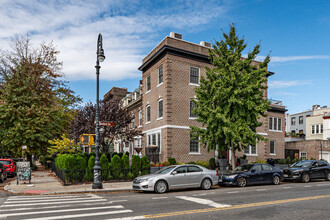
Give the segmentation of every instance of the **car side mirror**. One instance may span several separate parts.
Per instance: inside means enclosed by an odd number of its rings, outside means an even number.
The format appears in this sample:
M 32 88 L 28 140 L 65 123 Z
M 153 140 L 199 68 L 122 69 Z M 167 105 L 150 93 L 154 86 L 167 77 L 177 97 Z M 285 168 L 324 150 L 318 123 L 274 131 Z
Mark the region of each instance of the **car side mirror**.
M 173 175 L 177 174 L 177 171 L 173 171 L 172 174 Z
M 253 174 L 256 170 L 255 169 L 251 169 L 251 171 Z

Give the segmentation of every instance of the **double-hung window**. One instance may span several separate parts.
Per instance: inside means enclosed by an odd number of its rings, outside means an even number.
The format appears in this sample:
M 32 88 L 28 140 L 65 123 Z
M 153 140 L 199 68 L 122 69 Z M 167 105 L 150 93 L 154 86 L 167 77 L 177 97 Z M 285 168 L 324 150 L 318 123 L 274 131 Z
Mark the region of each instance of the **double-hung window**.
M 191 84 L 195 84 L 199 85 L 199 77 L 200 73 L 199 68 L 194 67 L 190 67 L 190 82 Z
M 271 155 L 275 155 L 275 141 L 271 140 L 270 143 L 270 153 Z
M 197 114 L 196 116 L 193 112 L 193 110 L 196 106 L 194 102 L 192 101 L 194 100 L 190 100 L 190 118 L 197 118 Z
M 158 68 L 158 85 L 162 84 L 163 82 L 163 66 L 162 66 Z
M 151 75 L 147 76 L 146 81 L 146 90 L 147 92 L 151 90 L 151 81 L 150 76 Z
M 282 131 L 282 120 L 281 118 L 269 117 L 269 130 L 272 131 Z
M 200 152 L 200 148 L 199 144 L 198 139 L 193 138 L 193 137 L 190 133 L 190 148 L 189 153 L 194 154 L 199 154 Z
M 151 115 L 149 114 L 151 114 L 150 111 L 150 105 L 147 105 L 146 108 L 146 121 L 147 123 L 150 122 Z
M 257 151 L 256 146 L 254 146 L 248 145 L 250 146 L 246 146 L 244 149 L 244 154 L 249 155 L 257 155 Z
M 158 118 L 163 118 L 163 100 L 161 99 L 159 100 L 158 101 Z
M 323 134 L 323 124 L 319 124 L 315 125 L 312 125 L 311 130 L 311 134 Z
M 140 110 L 139 113 L 139 127 L 142 126 L 142 110 Z

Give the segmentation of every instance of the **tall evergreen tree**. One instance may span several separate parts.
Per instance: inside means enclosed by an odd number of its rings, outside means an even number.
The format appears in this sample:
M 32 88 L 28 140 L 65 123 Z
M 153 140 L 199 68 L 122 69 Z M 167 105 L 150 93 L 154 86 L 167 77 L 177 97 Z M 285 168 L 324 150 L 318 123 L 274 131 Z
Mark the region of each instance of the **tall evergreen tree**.
M 248 53 L 247 58 L 243 59 L 242 54 L 247 45 L 244 41 L 244 38 L 239 38 L 236 34 L 235 25 L 231 25 L 229 34 L 223 33 L 223 38 L 220 42 L 216 41 L 209 53 L 210 63 L 214 65 L 214 68 L 206 68 L 206 77 L 201 77 L 200 86 L 195 89 L 197 99 L 194 101 L 196 106 L 193 111 L 198 117 L 197 121 L 202 122 L 203 128 L 195 127 L 191 127 L 191 132 L 194 139 L 199 138 L 201 145 L 209 150 L 218 150 L 218 152 L 231 149 L 232 157 L 231 165 L 235 168 L 235 151 L 240 150 L 249 145 L 255 146 L 257 142 L 265 139 L 255 131 L 262 123 L 257 120 L 262 116 L 265 116 L 269 103 L 264 95 L 266 90 L 267 74 L 267 65 L 271 59 L 267 56 L 263 62 L 255 62 L 254 60 L 260 51 L 260 44 L 256 45 L 250 53 Z

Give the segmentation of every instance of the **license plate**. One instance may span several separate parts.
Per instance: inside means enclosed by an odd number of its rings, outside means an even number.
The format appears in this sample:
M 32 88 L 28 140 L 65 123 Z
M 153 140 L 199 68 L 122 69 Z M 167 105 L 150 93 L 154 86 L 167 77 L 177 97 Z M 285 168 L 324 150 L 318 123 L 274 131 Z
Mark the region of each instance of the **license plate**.
M 288 177 L 288 175 L 286 174 L 284 174 L 284 177 Z
M 223 182 L 223 180 L 221 179 L 219 179 L 219 182 Z

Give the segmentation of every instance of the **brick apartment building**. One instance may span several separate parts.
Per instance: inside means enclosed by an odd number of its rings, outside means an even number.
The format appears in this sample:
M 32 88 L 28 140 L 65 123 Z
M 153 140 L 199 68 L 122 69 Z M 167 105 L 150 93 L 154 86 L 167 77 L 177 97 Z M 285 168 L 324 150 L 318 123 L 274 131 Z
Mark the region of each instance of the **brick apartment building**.
M 202 41 L 200 45 L 182 40 L 182 36 L 173 32 L 165 38 L 143 59 L 142 64 L 139 68 L 142 72 L 142 83 L 139 90 L 141 99 L 128 102 L 123 98 L 122 103 L 127 102 L 126 106 L 135 117 L 134 127 L 142 130 L 143 135 L 140 144 L 143 154 L 159 154 L 159 160 L 164 161 L 173 156 L 179 162 L 185 162 L 203 160 L 207 161 L 217 154 L 213 151 L 207 152 L 207 150 L 199 146 L 197 142 L 190 139 L 190 126 L 202 126 L 196 120 L 197 116 L 192 113 L 194 106 L 192 99 L 196 98 L 194 90 L 199 84 L 201 76 L 205 76 L 206 72 L 205 66 L 212 67 L 208 60 L 210 44 Z M 259 159 L 276 158 L 284 158 L 284 133 L 285 107 L 279 102 L 273 101 L 267 118 L 261 118 L 263 125 L 256 130 L 270 140 L 258 143 L 256 148 L 249 146 L 244 152 L 240 152 L 241 156 L 245 153 L 250 161 L 254 161 Z M 133 103 L 138 103 L 134 109 Z M 265 99 L 267 96 L 267 91 L 265 91 Z M 131 96 L 127 99 L 132 100 Z M 227 157 L 231 157 L 228 153 Z

